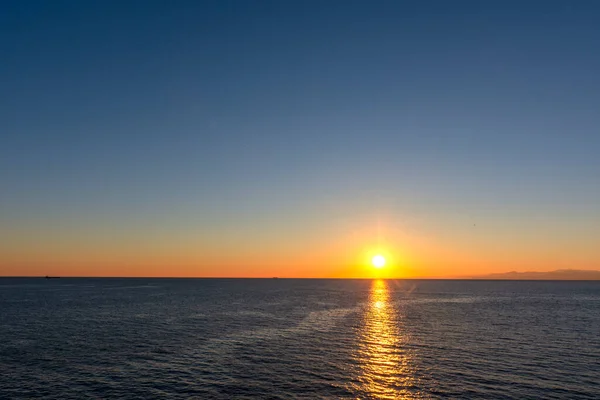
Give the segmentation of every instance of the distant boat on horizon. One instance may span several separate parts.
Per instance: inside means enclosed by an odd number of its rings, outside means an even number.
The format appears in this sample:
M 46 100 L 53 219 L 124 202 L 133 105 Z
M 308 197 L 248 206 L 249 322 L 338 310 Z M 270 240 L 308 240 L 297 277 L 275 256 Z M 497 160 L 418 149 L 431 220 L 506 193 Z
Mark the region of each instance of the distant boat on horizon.
M 46 275 L 45 278 L 46 279 L 58 279 L 61 277 L 55 276 L 50 276 Z

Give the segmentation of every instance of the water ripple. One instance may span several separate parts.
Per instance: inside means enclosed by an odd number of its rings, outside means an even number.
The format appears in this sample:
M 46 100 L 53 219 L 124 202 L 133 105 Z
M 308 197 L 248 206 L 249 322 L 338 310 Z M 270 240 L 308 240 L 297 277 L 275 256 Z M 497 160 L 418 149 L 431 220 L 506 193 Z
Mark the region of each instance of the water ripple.
M 439 282 L 259 280 L 74 280 L 66 281 L 0 280 L 0 397 L 61 399 L 104 398 L 142 399 L 155 398 L 243 399 L 248 398 L 292 399 L 314 398 L 379 399 L 475 398 L 490 399 L 600 399 L 600 315 L 597 308 L 600 287 L 598 283 L 472 282 Z

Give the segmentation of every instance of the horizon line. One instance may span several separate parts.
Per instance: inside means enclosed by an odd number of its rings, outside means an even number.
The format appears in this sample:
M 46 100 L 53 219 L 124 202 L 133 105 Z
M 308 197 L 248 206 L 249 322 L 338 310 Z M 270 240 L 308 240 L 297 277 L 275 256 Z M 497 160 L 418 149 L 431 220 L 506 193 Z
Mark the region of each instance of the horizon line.
M 526 279 L 512 278 L 467 277 L 387 277 L 383 278 L 371 277 L 276 277 L 241 277 L 187 276 L 64 276 L 42 275 L 6 275 L 0 277 L 0 279 L 10 278 L 31 279 L 44 279 L 48 278 L 53 279 L 146 279 L 203 279 L 207 280 L 228 279 L 235 280 L 233 279 L 247 280 L 251 279 L 270 280 L 434 280 L 438 281 L 442 280 L 455 281 L 581 281 L 600 281 L 600 278 L 594 279 L 571 279 L 549 278 L 530 278 Z

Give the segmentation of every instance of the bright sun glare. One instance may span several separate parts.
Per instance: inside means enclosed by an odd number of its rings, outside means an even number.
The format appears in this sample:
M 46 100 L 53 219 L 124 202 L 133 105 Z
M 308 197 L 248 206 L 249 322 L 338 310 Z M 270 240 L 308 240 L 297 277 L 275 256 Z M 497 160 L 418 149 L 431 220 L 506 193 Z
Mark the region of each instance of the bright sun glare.
M 375 255 L 372 259 L 372 265 L 376 268 L 381 268 L 385 265 L 386 261 L 384 257 L 381 255 Z

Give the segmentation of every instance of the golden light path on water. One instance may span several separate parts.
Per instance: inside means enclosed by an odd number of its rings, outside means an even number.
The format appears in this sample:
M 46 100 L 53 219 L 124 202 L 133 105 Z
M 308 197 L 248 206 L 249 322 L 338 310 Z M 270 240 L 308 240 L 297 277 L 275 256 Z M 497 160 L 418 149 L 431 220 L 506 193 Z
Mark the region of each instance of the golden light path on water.
M 409 399 L 415 396 L 407 389 L 414 385 L 409 356 L 408 352 L 403 348 L 408 339 L 402 330 L 402 323 L 392 303 L 388 282 L 381 280 L 374 280 L 371 287 L 368 304 L 365 311 L 365 318 L 358 353 L 358 357 L 361 367 L 362 375 L 359 379 L 362 385 L 361 390 L 368 393 L 370 398 L 387 399 Z

